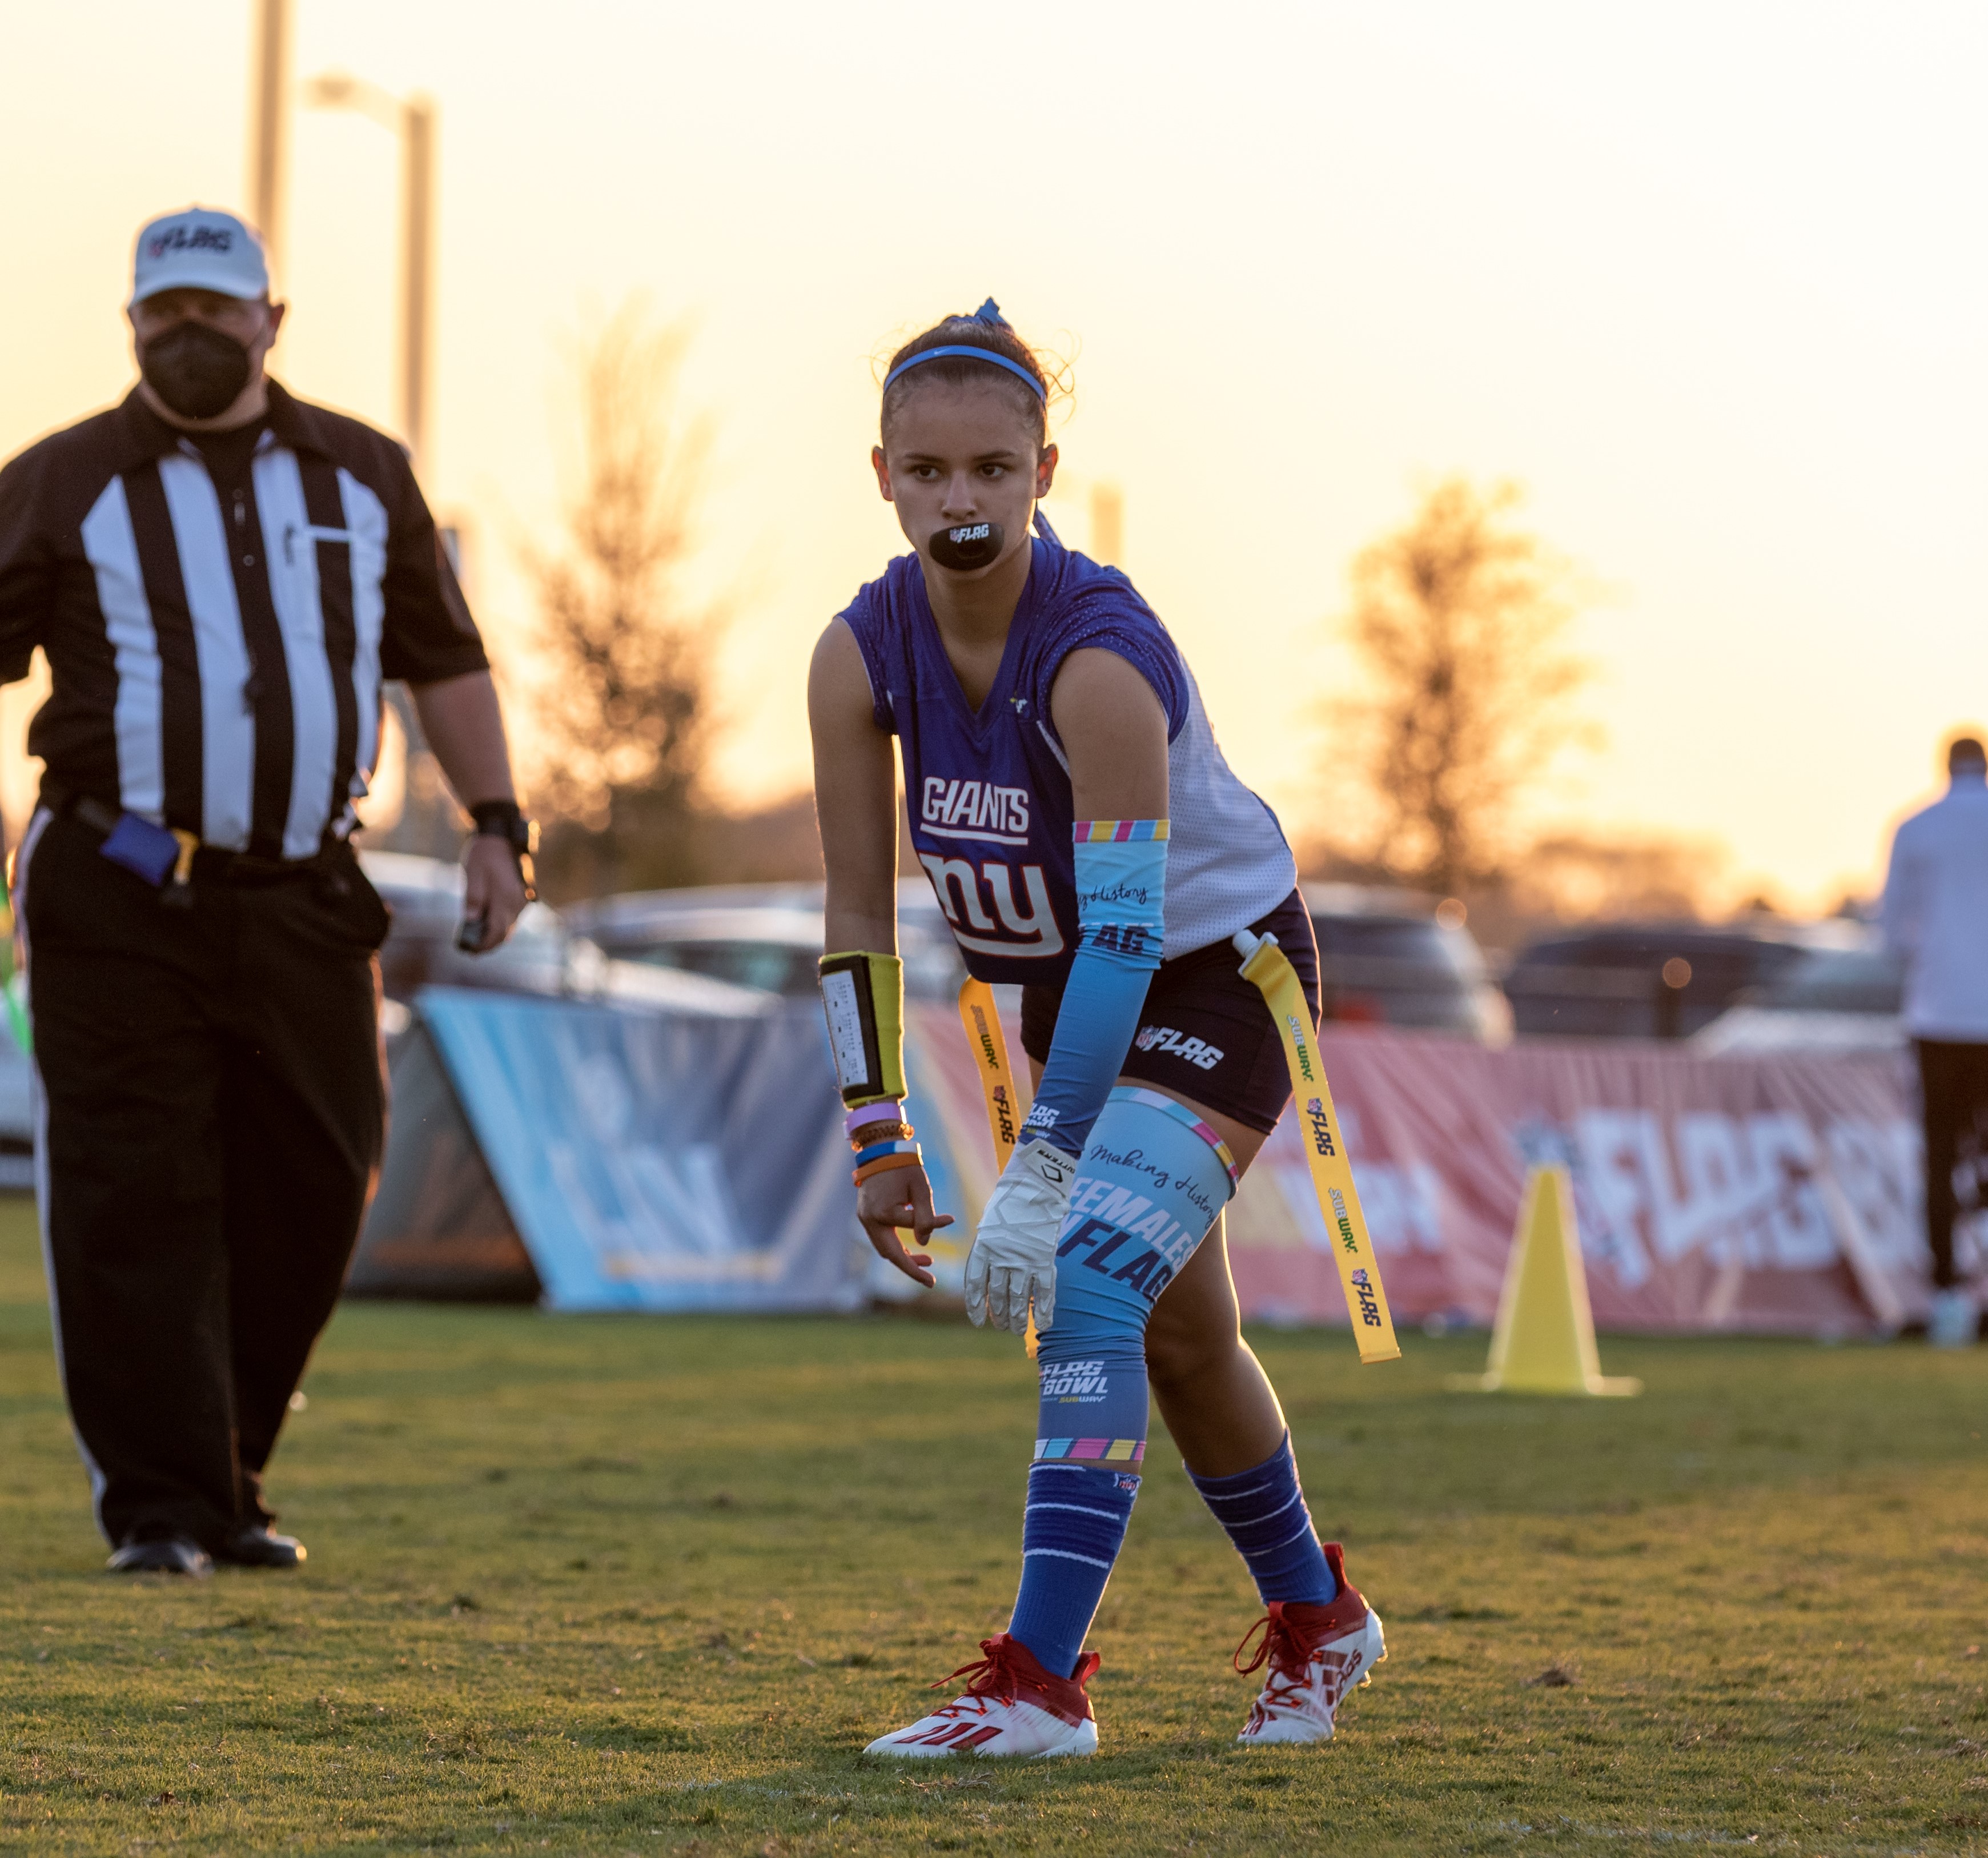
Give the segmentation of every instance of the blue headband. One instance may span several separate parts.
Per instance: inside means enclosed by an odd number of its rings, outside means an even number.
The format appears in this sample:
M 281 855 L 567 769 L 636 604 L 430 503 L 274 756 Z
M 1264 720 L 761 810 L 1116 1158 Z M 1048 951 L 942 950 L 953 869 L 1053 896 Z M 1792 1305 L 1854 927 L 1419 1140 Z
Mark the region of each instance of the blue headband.
M 962 357 L 987 362 L 1002 368 L 1024 382 L 1043 402 L 1046 403 L 1047 388 L 1032 372 L 1007 356 L 993 350 L 969 345 L 947 345 L 923 350 L 903 361 L 889 372 L 882 386 L 884 392 L 908 370 L 921 364 L 943 358 Z M 973 315 L 970 320 L 1004 329 L 1009 328 L 991 296 Z

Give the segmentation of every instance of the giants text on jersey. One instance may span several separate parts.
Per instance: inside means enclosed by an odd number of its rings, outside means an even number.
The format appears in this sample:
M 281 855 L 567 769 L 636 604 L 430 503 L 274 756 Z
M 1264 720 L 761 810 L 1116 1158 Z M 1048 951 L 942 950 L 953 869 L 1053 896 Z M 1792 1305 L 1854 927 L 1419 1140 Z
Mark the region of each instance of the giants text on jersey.
M 977 707 L 969 703 L 938 633 L 917 555 L 898 558 L 841 614 L 862 651 L 878 727 L 900 738 L 912 841 L 972 975 L 986 982 L 1062 985 L 1079 942 L 1070 772 L 1050 716 L 1050 693 L 1063 660 L 1077 649 L 1108 649 L 1131 662 L 1151 683 L 1168 716 L 1170 828 L 1163 954 L 1171 957 L 1225 938 L 1274 909 L 1296 883 L 1293 862 L 1273 815 L 1229 770 L 1210 732 L 1190 674 L 1169 635 L 1124 576 L 1046 539 L 1033 540 L 1031 569 L 993 682 Z

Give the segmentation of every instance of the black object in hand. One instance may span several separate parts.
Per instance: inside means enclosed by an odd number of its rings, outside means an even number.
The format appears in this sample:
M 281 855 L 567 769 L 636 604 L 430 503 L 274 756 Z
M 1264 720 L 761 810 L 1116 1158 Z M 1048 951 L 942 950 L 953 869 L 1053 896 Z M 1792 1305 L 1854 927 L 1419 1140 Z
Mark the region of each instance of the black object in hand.
M 455 939 L 455 946 L 459 951 L 472 955 L 484 952 L 488 939 L 489 926 L 487 913 L 466 918 L 459 924 Z

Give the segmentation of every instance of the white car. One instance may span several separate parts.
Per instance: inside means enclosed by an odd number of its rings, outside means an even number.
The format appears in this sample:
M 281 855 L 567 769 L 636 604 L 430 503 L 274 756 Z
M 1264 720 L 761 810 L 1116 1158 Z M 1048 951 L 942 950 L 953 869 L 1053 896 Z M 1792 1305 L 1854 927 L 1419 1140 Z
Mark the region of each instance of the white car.
M 569 926 L 617 961 L 694 976 L 792 998 L 814 996 L 824 934 L 821 885 L 770 884 L 628 893 L 574 906 L 566 913 Z M 907 879 L 899 885 L 899 942 L 909 997 L 952 1000 L 965 974 L 956 946 L 928 887 L 921 879 Z
M 670 973 L 613 959 L 571 926 L 560 912 L 542 903 L 529 904 L 505 944 L 487 954 L 470 955 L 455 946 L 463 912 L 464 873 L 456 864 L 421 856 L 370 851 L 360 853 L 361 865 L 393 914 L 392 924 L 380 956 L 385 1000 L 381 1020 L 390 1042 L 407 1027 L 413 997 L 423 986 L 440 985 L 535 995 L 607 1000 L 630 1007 L 731 1015 L 769 1010 L 776 1003 L 773 992 L 694 973 Z
M 1691 1044 L 1702 1052 L 1748 1055 L 1788 1052 L 1902 1052 L 1909 1043 L 1901 1017 L 1904 979 L 1901 965 L 1872 939 L 1851 947 L 1814 947 L 1771 981 L 1752 990 L 1692 1037 Z

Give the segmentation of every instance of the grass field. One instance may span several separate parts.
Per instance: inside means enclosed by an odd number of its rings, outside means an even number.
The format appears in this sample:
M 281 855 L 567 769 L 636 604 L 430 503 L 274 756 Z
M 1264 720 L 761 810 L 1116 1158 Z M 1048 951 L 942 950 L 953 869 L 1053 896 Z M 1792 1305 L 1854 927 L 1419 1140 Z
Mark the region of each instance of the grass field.
M 1232 1744 L 1251 1691 L 1226 1660 L 1256 1611 L 1239 1565 L 1160 1444 L 1095 1636 L 1103 1755 L 1087 1765 L 875 1764 L 857 1753 L 1004 1621 L 1013 1582 L 1031 1376 L 1013 1343 L 917 1322 L 555 1320 L 519 1311 L 351 1306 L 330 1328 L 276 1467 L 276 1498 L 313 1554 L 295 1576 L 227 1570 L 199 1585 L 106 1577 L 58 1395 L 28 1209 L 3 1202 L 0 1224 L 0 1850 L 42 1853 L 359 1851 L 762 1853 L 1662 1851 L 1729 1844 L 1784 1853 L 1988 1852 L 1987 1355 L 1744 1342 L 1610 1342 L 1604 1365 L 1647 1379 L 1641 1400 L 1564 1403 L 1445 1395 L 1443 1373 L 1482 1364 L 1483 1339 L 1409 1339 L 1405 1363 L 1361 1371 L 1341 1335 L 1259 1337 L 1290 1413 L 1315 1511 L 1387 1622 L 1392 1654 L 1326 1750 L 1242 1752 Z

